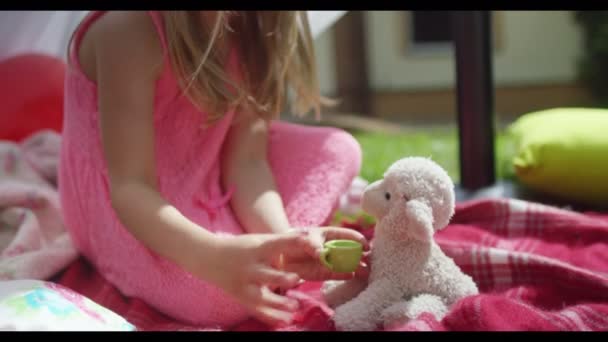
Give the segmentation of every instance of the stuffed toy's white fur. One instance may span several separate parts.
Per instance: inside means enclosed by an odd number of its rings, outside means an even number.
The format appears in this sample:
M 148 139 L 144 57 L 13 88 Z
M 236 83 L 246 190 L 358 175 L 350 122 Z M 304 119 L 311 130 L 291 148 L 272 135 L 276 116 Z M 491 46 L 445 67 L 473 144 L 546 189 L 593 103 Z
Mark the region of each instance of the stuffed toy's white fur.
M 449 176 L 439 165 L 427 158 L 409 157 L 395 162 L 386 172 L 383 179 L 369 185 L 363 195 L 362 205 L 364 210 L 376 218 L 375 232 L 371 250 L 371 273 L 367 282 L 356 279 L 344 282 L 328 280 L 323 287 L 323 294 L 329 305 L 335 308 L 333 319 L 337 330 L 362 331 L 375 330 L 381 325 L 387 326 L 404 323 L 424 312 L 433 313 L 438 320 L 443 318 L 451 305 L 463 297 L 478 294 L 478 289 L 471 277 L 463 273 L 453 260 L 444 254 L 433 239 L 433 234 L 448 224 L 454 212 L 454 186 Z

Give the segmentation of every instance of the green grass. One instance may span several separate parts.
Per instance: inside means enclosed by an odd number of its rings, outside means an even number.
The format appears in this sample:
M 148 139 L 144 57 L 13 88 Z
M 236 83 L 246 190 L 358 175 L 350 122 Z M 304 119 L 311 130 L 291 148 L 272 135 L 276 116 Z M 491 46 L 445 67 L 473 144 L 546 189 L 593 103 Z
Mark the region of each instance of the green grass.
M 369 182 L 382 178 L 385 171 L 394 161 L 407 156 L 419 156 L 430 157 L 446 170 L 455 183 L 459 183 L 459 158 L 457 133 L 455 129 L 435 129 L 423 129 L 413 132 L 394 135 L 388 134 L 350 131 L 360 144 L 363 152 L 363 161 L 360 175 Z M 513 146 L 507 134 L 499 130 L 496 135 L 495 149 L 497 179 L 514 179 L 514 174 L 510 162 L 513 152 Z M 346 221 L 355 221 L 362 220 L 363 227 L 371 224 L 375 221 L 371 216 L 361 213 L 352 218 L 338 211 L 333 218 L 333 224 L 338 225 Z
M 394 161 L 407 156 L 419 156 L 430 157 L 444 168 L 456 183 L 459 182 L 459 157 L 457 133 L 455 129 L 443 129 L 433 128 L 394 135 L 378 133 L 358 132 L 351 132 L 361 145 L 363 153 L 363 161 L 361 175 L 364 179 L 371 181 L 380 179 L 385 171 Z M 496 166 L 497 178 L 502 179 L 513 179 L 513 173 L 510 162 L 510 158 L 512 154 L 512 146 L 508 137 L 504 132 L 497 132 L 495 144 Z

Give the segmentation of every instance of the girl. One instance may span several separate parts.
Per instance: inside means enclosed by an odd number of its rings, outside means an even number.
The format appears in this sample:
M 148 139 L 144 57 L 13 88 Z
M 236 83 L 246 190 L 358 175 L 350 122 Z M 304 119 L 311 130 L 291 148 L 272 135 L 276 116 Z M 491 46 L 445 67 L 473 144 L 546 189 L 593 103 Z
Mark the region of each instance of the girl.
M 195 324 L 225 327 L 245 319 L 249 313 L 270 324 L 288 322 L 298 303 L 272 289 L 293 287 L 301 281 L 348 278 L 354 276 L 331 274 L 317 260 L 325 240 L 341 238 L 357 240 L 368 246 L 363 236 L 353 231 L 334 227 L 295 231 L 293 227 L 322 226 L 330 216 L 333 206 L 358 172 L 361 158 L 359 146 L 350 135 L 336 129 L 303 127 L 274 121 L 287 101 L 287 89 L 292 89 L 297 113 L 318 110 L 322 100 L 319 94 L 309 26 L 304 13 L 284 11 L 218 12 L 180 11 L 176 12 L 92 12 L 74 33 L 69 52 L 70 68 L 66 83 L 66 106 L 60 174 L 60 190 L 66 225 L 79 249 L 106 279 L 128 296 L 138 297 L 170 316 Z

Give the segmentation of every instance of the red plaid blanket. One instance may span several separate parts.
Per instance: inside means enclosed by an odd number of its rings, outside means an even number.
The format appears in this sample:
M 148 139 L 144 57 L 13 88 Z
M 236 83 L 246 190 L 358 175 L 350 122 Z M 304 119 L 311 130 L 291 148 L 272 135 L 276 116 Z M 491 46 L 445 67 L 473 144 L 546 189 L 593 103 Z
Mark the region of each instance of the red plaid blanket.
M 589 213 L 583 214 L 519 200 L 483 200 L 459 204 L 450 226 L 436 234 L 436 240 L 442 248 L 466 273 L 471 275 L 479 286 L 481 294 L 466 298 L 455 304 L 445 318 L 439 322 L 431 315 L 424 314 L 405 325 L 393 328 L 400 331 L 423 330 L 447 331 L 464 330 L 564 330 L 595 331 L 608 330 L 608 215 Z M 141 330 L 209 330 L 204 327 L 188 326 L 162 315 L 138 299 L 124 297 L 81 259 L 70 266 L 58 282 L 75 290 L 121 315 Z M 302 304 L 293 324 L 283 329 L 292 331 L 313 330 L 319 331 L 334 330 L 330 320 L 332 312 L 319 298 L 319 283 L 306 283 L 288 294 L 299 299 Z M 250 320 L 232 330 L 269 330 L 260 323 Z M 373 231 L 364 229 L 362 224 L 344 224 L 371 235 Z

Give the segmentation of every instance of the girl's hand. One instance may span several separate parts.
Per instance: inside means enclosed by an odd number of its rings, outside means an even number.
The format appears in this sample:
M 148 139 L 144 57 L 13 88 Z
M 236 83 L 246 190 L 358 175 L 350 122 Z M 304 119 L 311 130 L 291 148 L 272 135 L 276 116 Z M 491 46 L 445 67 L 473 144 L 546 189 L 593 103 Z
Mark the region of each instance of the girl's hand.
M 349 279 L 356 275 L 365 276 L 368 267 L 363 262 L 358 271 L 351 274 L 331 273 L 320 261 L 320 254 L 326 241 L 337 239 L 350 239 L 362 243 L 365 250 L 369 250 L 369 244 L 363 235 L 351 229 L 328 227 L 277 234 L 249 234 L 218 239 L 211 258 L 217 262 L 210 273 L 203 278 L 210 281 L 231 295 L 250 311 L 254 317 L 270 325 L 288 324 L 291 320 L 293 312 L 298 309 L 298 301 L 274 292 L 270 289 L 287 289 L 295 287 L 303 280 Z
M 309 243 L 305 236 L 295 233 L 285 233 L 283 234 L 250 234 L 223 238 L 219 238 L 213 253 L 214 269 L 205 278 L 224 290 L 247 308 L 254 317 L 271 326 L 290 323 L 292 317 L 292 313 L 298 309 L 298 301 L 272 292 L 269 288 L 293 288 L 301 281 L 297 273 L 277 269 L 272 265 L 279 265 L 282 254 L 288 254 L 292 251 L 309 248 Z
M 368 242 L 364 236 L 360 233 L 351 229 L 335 227 L 321 227 L 297 230 L 299 234 L 304 237 L 306 242 L 303 249 L 294 249 L 284 253 L 281 268 L 287 271 L 297 273 L 302 279 L 313 281 L 336 280 L 346 280 L 355 277 L 366 279 L 369 274 L 369 267 L 367 261 L 370 247 Z M 329 240 L 345 239 L 352 240 L 359 242 L 363 245 L 364 255 L 358 269 L 352 273 L 333 273 L 320 262 L 320 256 L 323 250 L 323 244 Z

